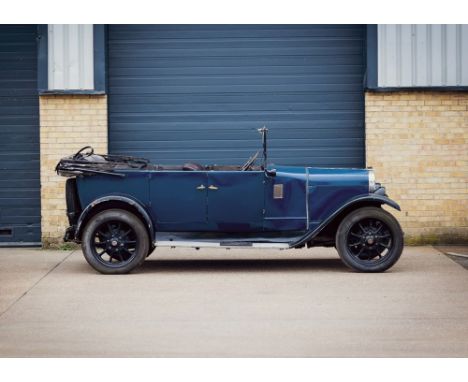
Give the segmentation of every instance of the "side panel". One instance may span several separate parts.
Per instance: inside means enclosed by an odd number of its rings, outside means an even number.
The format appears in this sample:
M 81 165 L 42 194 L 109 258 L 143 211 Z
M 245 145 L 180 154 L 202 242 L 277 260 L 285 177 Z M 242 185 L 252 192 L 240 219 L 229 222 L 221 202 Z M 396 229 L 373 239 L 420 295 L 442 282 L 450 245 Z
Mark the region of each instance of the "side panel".
M 265 216 L 264 227 L 265 231 L 289 231 L 294 230 L 298 231 L 307 229 L 307 186 L 306 173 L 305 168 L 299 168 L 278 169 L 275 177 L 266 177 L 265 200 Z
M 207 226 L 207 177 L 206 172 L 192 171 L 194 172 L 182 171 L 164 171 L 151 173 L 150 188 L 151 211 L 156 218 L 156 229 L 164 231 L 180 231 L 205 230 Z
M 84 209 L 93 201 L 100 197 L 111 195 L 121 195 L 128 196 L 136 200 L 146 208 L 150 205 L 149 191 L 149 174 L 146 172 L 136 172 L 128 171 L 125 178 L 115 177 L 107 175 L 101 175 L 77 177 L 78 194 L 82 208 Z
M 369 193 L 369 185 L 368 170 L 352 169 L 325 169 L 309 168 L 308 195 L 309 223 L 309 229 L 312 230 L 333 213 L 354 197 Z
M 264 180 L 265 176 L 263 171 L 257 171 L 253 172 L 249 171 L 242 172 L 238 171 L 216 171 L 212 172 L 208 172 L 208 223 L 211 230 L 219 232 L 259 232 L 263 230 L 264 187 Z

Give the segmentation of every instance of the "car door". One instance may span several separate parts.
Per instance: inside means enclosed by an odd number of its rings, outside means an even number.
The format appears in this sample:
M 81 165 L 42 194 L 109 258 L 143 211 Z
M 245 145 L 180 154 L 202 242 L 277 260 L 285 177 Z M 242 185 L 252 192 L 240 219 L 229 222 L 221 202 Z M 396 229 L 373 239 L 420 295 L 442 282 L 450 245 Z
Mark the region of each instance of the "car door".
M 156 228 L 160 231 L 203 231 L 207 229 L 207 207 L 206 203 L 207 197 L 207 176 L 205 171 L 161 171 L 151 173 L 150 186 L 150 192 L 151 208 L 156 219 Z
M 207 173 L 207 206 L 208 226 L 210 230 L 221 232 L 259 232 L 263 230 L 264 196 L 264 178 L 265 176 L 263 171 L 211 171 Z

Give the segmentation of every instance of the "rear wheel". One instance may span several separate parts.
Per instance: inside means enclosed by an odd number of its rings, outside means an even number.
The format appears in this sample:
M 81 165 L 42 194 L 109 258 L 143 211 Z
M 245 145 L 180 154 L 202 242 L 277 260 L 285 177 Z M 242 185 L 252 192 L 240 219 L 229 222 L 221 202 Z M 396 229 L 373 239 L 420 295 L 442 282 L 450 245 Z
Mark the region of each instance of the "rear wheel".
M 403 250 L 403 233 L 397 220 L 389 213 L 378 207 L 365 207 L 354 211 L 345 217 L 338 228 L 336 235 L 336 247 L 343 262 L 349 267 L 355 270 L 363 272 L 381 272 L 387 270 L 397 262 Z
M 142 264 L 149 252 L 149 240 L 147 232 L 143 224 L 139 218 L 133 214 L 127 211 L 118 209 L 111 209 L 99 213 L 93 217 L 87 224 L 83 232 L 82 241 L 82 247 L 84 256 L 88 263 L 97 271 L 104 274 L 121 274 L 130 272 L 138 266 Z

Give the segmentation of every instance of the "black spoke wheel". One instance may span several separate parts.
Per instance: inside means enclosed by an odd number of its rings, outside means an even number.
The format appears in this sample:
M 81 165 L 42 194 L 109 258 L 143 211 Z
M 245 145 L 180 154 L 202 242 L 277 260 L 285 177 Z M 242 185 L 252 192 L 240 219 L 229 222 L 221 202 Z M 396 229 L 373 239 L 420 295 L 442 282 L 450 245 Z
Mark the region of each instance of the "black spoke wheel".
M 123 221 L 116 220 L 104 222 L 95 228 L 93 235 L 95 240 L 92 249 L 96 257 L 106 265 L 113 266 L 120 266 L 127 262 L 130 262 L 136 254 L 137 244 L 136 246 L 137 240 L 136 234 L 133 228 Z
M 86 259 L 93 268 L 102 273 L 111 274 L 128 273 L 143 262 L 149 252 L 149 241 L 147 232 L 143 224 L 139 218 L 133 214 L 124 210 L 113 209 L 104 211 L 94 216 L 87 224 L 84 230 L 82 244 L 83 252 Z
M 385 222 L 376 218 L 365 218 L 360 221 L 356 222 L 350 229 L 347 236 L 347 243 L 350 253 L 359 259 L 375 262 L 380 261 L 389 253 L 392 245 L 392 234 Z
M 399 258 L 403 249 L 403 233 L 397 221 L 392 215 L 380 208 L 376 207 L 365 207 L 352 212 L 343 219 L 337 231 L 336 238 L 336 246 L 341 257 L 344 263 L 355 270 L 366 272 L 379 272 L 387 269 L 394 265 Z

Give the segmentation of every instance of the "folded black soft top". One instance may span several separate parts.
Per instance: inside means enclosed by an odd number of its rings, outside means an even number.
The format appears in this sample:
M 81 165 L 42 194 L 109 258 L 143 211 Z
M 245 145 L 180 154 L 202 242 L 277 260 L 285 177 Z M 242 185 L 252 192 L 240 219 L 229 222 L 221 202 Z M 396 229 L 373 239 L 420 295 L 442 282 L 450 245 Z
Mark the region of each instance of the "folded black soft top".
M 238 165 L 203 165 L 193 162 L 188 162 L 181 165 L 169 165 L 151 164 L 149 160 L 137 157 L 120 155 L 113 155 L 95 154 L 92 146 L 86 146 L 73 155 L 62 158 L 56 166 L 55 170 L 59 175 L 67 177 L 102 174 L 125 177 L 125 173 L 114 170 L 130 170 L 171 171 L 258 171 L 265 169 L 261 166 L 256 166 L 252 164 L 260 152 L 258 152 L 248 160 L 252 162 L 249 167 Z
M 134 169 L 142 169 L 151 166 L 147 159 L 120 155 L 115 155 L 95 154 L 94 149 L 90 146 L 86 146 L 79 150 L 76 154 L 62 158 L 55 167 L 56 173 L 62 176 L 69 177 L 80 175 L 107 174 L 117 176 L 125 176 L 122 173 L 114 172 L 115 170 Z

